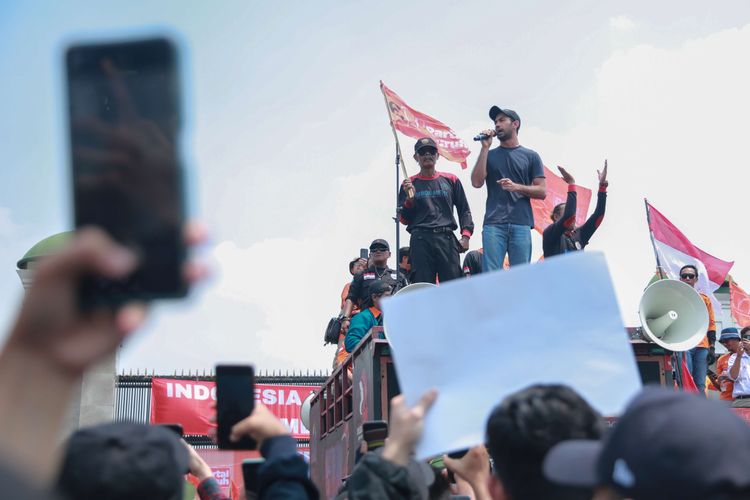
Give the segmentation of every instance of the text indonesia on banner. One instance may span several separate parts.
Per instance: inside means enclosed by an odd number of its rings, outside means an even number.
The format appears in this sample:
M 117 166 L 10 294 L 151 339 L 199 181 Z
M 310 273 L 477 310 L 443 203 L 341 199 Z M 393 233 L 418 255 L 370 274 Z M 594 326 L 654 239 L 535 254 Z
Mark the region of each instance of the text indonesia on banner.
M 720 304 L 712 293 L 722 285 L 733 263 L 719 259 L 705 252 L 691 243 L 680 230 L 675 227 L 667 218 L 646 201 L 648 213 L 649 228 L 653 236 L 653 243 L 661 266 L 670 279 L 679 279 L 679 272 L 681 267 L 687 264 L 691 264 L 697 266 L 699 277 L 695 288 L 709 296 L 712 300 L 715 311 L 721 311 Z
M 185 434 L 196 434 L 205 435 L 209 433 L 209 429 L 216 426 L 209 421 L 215 415 L 216 387 L 215 382 L 156 378 L 152 378 L 152 389 L 150 422 L 154 424 L 167 423 L 178 423 L 182 425 Z M 303 425 L 300 415 L 302 402 L 317 388 L 313 386 L 287 385 L 255 384 L 255 400 L 262 403 L 289 428 L 293 438 L 309 438 L 309 430 Z
M 463 169 L 467 168 L 466 158 L 469 156 L 470 152 L 463 140 L 458 137 L 452 129 L 438 120 L 413 109 L 409 106 L 396 94 L 381 81 L 380 86 L 386 100 L 391 120 L 395 128 L 407 136 L 415 138 L 431 137 L 437 145 L 440 155 L 451 161 L 460 163 Z
M 547 195 L 544 200 L 532 199 L 531 203 L 535 225 L 535 229 L 541 234 L 552 222 L 550 216 L 555 206 L 561 203 L 565 203 L 567 199 L 568 185 L 563 179 L 544 166 L 543 168 L 547 187 Z M 585 223 L 589 207 L 592 194 L 590 190 L 577 184 L 575 188 L 577 196 L 576 226 L 579 227 Z

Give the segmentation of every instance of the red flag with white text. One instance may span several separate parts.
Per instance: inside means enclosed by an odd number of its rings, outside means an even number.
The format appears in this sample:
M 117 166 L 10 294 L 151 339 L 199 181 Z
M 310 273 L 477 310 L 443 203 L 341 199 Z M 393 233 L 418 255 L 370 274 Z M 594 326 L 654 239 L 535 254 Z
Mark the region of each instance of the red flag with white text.
M 568 184 L 560 177 L 544 166 L 544 172 L 547 190 L 547 195 L 544 200 L 532 199 L 531 204 L 534 218 L 535 228 L 540 234 L 552 223 L 551 216 L 552 211 L 556 205 L 566 202 L 568 189 Z M 576 184 L 577 201 L 576 222 L 576 226 L 580 227 L 585 223 L 589 207 L 592 194 L 591 190 Z
M 463 169 L 467 168 L 466 158 L 469 156 L 470 152 L 463 140 L 449 127 L 440 121 L 427 115 L 415 110 L 409 106 L 394 92 L 381 81 L 380 86 L 387 102 L 389 115 L 394 127 L 407 136 L 415 138 L 431 137 L 437 145 L 440 155 L 450 161 L 460 163 Z

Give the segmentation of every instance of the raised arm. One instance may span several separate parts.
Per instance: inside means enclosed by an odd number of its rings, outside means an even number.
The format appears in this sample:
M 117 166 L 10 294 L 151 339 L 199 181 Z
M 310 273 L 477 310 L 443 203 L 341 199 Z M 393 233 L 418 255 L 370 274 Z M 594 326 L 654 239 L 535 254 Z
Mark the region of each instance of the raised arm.
M 488 138 L 480 142 L 482 146 L 476 162 L 471 174 L 471 182 L 473 187 L 480 188 L 484 185 L 487 175 L 487 158 L 491 143 L 496 131 L 487 129 L 482 133 L 488 136 Z

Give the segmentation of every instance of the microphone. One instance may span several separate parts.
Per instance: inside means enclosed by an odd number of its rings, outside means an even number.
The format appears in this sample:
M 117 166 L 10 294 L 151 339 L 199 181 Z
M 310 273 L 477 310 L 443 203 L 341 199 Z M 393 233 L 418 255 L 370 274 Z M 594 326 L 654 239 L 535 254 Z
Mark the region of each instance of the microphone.
M 489 135 L 482 133 L 481 133 L 473 137 L 474 142 L 475 141 L 482 141 L 492 137 L 494 137 L 494 135 Z

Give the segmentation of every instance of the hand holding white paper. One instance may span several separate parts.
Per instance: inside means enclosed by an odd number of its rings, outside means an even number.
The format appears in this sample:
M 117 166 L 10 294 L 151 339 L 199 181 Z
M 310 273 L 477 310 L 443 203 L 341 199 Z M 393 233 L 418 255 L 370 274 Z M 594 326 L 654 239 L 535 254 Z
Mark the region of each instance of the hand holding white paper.
M 382 306 L 399 382 L 408 404 L 414 404 L 424 392 L 433 387 L 439 390 L 437 401 L 427 416 L 424 435 L 417 448 L 417 456 L 422 458 L 483 443 L 486 420 L 493 407 L 509 394 L 536 383 L 570 385 L 603 415 L 617 415 L 641 387 L 637 365 L 624 328 L 604 256 L 598 252 L 576 252 L 539 263 L 452 281 L 433 289 L 422 290 L 384 300 Z

